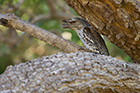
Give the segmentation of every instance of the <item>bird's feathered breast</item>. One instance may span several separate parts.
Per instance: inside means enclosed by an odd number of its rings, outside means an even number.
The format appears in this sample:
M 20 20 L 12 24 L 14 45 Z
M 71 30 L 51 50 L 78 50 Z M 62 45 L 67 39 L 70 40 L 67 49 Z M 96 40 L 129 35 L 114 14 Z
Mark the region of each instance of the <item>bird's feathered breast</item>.
M 90 47 L 91 47 L 99 53 L 102 54 L 109 55 L 109 53 L 104 41 L 98 32 L 93 29 L 94 28 L 89 27 L 85 27 L 83 30 L 83 39 L 87 42 Z

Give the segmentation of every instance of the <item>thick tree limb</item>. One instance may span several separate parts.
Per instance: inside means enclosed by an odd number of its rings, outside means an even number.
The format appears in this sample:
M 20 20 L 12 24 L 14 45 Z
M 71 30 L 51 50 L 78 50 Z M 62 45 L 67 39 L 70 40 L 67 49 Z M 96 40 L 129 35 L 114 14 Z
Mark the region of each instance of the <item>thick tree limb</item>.
M 56 47 L 67 52 L 85 51 L 87 50 L 85 49 L 80 47 L 68 41 L 63 38 L 52 33 L 40 28 L 25 21 L 20 19 L 20 18 L 13 14 L 9 13 L 5 14 L 0 14 L 0 24 L 5 26 L 8 27 L 12 27 L 12 28 L 20 30 L 34 37 L 47 43 L 51 45 L 52 46 Z
M 128 63 L 125 62 L 109 56 L 99 55 L 94 55 L 91 53 L 86 52 L 82 53 L 83 52 L 78 52 L 76 53 L 64 54 L 62 53 L 56 54 L 49 56 L 44 57 L 29 61 L 30 62 L 23 63 L 13 66 L 11 66 L 7 67 L 6 71 L 1 75 L 0 76 L 0 91 L 3 93 L 9 93 L 13 92 L 18 93 L 28 93 L 26 92 L 33 93 L 40 93 L 44 92 L 49 93 L 115 93 L 139 93 L 140 91 L 140 65 Z
M 135 63 L 140 63 L 140 38 L 140 4 L 139 0 L 65 0 L 69 6 L 73 8 L 78 14 L 86 20 L 100 33 L 105 35 L 109 38 L 111 42 L 115 43 L 119 48 L 123 49 L 125 53 L 129 55 Z

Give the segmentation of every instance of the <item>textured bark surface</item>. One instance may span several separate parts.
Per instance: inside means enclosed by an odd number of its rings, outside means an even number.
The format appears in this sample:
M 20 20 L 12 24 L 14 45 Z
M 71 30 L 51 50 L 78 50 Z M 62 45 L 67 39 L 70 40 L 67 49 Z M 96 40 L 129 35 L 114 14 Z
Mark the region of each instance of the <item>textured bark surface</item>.
M 13 66 L 11 66 L 7 67 L 6 71 L 1 75 L 0 76 L 0 89 L 1 93 L 33 93 L 65 93 L 118 93 L 139 93 L 140 91 L 140 66 L 136 64 L 127 63 L 123 61 L 118 60 L 118 59 L 107 56 L 89 53 L 75 52 L 77 53 L 72 53 L 68 54 L 64 53 L 60 53 L 29 61 L 30 62 L 23 63 Z
M 99 33 L 105 35 L 109 38 L 111 42 L 115 43 L 119 48 L 123 49 L 124 52 L 130 56 L 135 63 L 140 63 L 140 23 L 140 2 L 137 0 L 65 0 L 67 4 L 71 7 L 82 17 L 89 22 L 92 27 L 96 29 Z

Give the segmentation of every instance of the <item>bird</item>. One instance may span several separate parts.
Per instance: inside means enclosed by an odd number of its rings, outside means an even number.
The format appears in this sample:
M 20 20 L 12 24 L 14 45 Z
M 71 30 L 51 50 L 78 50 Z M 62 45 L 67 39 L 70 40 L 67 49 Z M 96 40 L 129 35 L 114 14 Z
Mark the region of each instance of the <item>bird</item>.
M 73 18 L 71 18 L 66 20 L 62 20 L 63 24 L 63 28 L 65 29 L 65 28 L 74 30 L 78 35 L 85 47 L 92 52 L 95 53 L 103 55 L 105 55 L 109 56 L 109 53 L 107 48 L 105 42 L 99 33 L 91 27 L 89 23 L 85 20 L 81 18 L 77 17 Z

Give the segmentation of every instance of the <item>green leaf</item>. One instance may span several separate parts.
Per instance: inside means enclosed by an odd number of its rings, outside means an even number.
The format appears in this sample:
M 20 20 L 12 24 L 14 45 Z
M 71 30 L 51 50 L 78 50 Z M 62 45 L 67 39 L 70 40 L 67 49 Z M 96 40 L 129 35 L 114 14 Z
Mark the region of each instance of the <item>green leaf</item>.
M 0 3 L 1 6 L 3 4 L 5 0 L 1 0 Z

